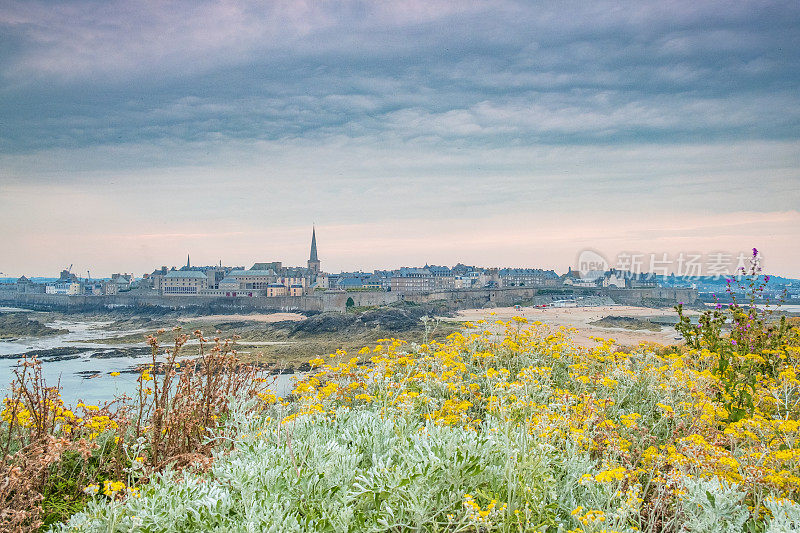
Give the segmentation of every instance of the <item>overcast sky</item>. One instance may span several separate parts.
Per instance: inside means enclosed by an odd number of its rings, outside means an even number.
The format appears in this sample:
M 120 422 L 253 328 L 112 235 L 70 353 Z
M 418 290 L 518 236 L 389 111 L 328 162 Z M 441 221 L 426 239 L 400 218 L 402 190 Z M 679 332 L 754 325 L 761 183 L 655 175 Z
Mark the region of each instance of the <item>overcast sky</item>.
M 761 248 L 767 271 L 800 278 L 800 3 L 795 1 L 519 2 L 506 1 L 224 2 L 107 1 L 35 2 L 27 0 L 0 4 L 0 273 L 52 276 L 72 262 L 79 273 L 148 272 L 158 265 L 182 265 L 188 252 L 194 264 L 249 264 L 272 260 L 301 265 L 307 258 L 312 224 L 316 224 L 322 268 L 332 271 L 464 262 L 481 265 L 538 266 L 564 271 L 586 247 L 612 258 L 621 251 L 662 254 L 730 252 Z

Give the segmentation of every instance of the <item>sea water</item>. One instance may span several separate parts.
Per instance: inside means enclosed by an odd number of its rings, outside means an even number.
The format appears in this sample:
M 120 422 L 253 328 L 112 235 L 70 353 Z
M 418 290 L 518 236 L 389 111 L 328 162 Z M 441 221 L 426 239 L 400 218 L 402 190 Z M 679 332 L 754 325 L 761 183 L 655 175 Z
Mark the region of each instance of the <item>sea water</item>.
M 42 350 L 65 347 L 74 348 L 80 353 L 67 356 L 42 357 L 42 374 L 47 385 L 60 385 L 63 401 L 72 406 L 80 400 L 95 405 L 110 401 L 122 395 L 134 397 L 138 394 L 138 373 L 134 369 L 152 362 L 152 355 L 112 357 L 94 357 L 100 352 L 115 349 L 147 346 L 145 342 L 120 344 L 97 342 L 106 339 L 133 333 L 142 333 L 143 337 L 150 330 L 129 330 L 119 331 L 107 328 L 111 321 L 58 320 L 46 323 L 48 327 L 67 330 L 67 333 L 35 338 L 18 338 L 10 340 L 0 340 L 0 363 L 0 396 L 8 396 L 15 369 L 19 371 L 19 359 L 14 356 L 33 350 Z M 296 380 L 296 374 L 277 375 L 272 388 L 279 396 L 286 396 L 291 390 Z M 15 312 L 25 310 L 0 307 L 0 311 Z M 164 361 L 163 349 L 161 354 L 156 361 Z M 120 372 L 119 376 L 112 376 L 111 372 Z

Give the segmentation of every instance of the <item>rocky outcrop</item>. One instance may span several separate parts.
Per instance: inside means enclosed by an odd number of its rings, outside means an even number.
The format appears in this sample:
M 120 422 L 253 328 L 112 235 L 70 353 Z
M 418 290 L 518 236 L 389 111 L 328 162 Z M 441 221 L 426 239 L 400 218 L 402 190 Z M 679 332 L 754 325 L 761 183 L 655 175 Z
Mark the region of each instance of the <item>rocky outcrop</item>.
M 6 313 L 0 315 L 0 338 L 39 337 L 68 333 L 66 330 L 58 329 L 49 327 L 35 320 L 28 318 L 28 313 Z

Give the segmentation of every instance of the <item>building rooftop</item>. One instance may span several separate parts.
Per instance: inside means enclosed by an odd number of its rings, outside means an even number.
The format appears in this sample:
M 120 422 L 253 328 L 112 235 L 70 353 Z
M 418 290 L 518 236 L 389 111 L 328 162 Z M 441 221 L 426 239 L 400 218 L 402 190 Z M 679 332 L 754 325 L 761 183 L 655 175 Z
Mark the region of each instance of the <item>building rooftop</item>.
M 430 276 L 431 272 L 427 268 L 407 267 L 401 267 L 398 272 L 399 277 L 403 277 L 415 275 L 416 276 Z
M 282 261 L 274 261 L 272 262 L 260 262 L 254 263 L 250 270 L 280 270 L 282 267 Z
M 547 270 L 535 268 L 504 268 L 499 270 L 499 276 L 510 276 L 517 275 L 521 276 L 528 275 L 539 275 L 545 277 L 554 279 L 559 277 L 553 270 Z
M 272 270 L 252 270 L 233 270 L 227 275 L 233 277 L 246 276 L 276 276 L 277 274 Z
M 207 279 L 207 276 L 203 272 L 187 270 L 188 271 L 179 271 L 171 271 L 166 274 L 165 278 L 186 278 L 201 279 L 199 278 Z

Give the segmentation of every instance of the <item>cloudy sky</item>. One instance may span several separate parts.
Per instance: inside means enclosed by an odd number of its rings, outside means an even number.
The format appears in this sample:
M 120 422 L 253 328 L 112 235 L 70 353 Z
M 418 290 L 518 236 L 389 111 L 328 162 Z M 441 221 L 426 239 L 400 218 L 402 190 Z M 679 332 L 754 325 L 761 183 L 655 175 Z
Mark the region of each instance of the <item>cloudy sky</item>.
M 97 1 L 39 2 L 27 0 L 0 5 L 0 273 L 50 276 L 73 262 L 79 273 L 146 272 L 159 265 L 181 265 L 189 252 L 194 264 L 240 264 L 272 260 L 298 265 L 307 259 L 311 225 L 315 224 L 325 270 L 386 268 L 421 263 L 538 266 L 564 271 L 586 247 L 613 258 L 621 251 L 662 254 L 730 252 L 761 248 L 767 270 L 800 278 L 800 3 L 788 2 L 679 2 L 375 1 L 171 2 Z

